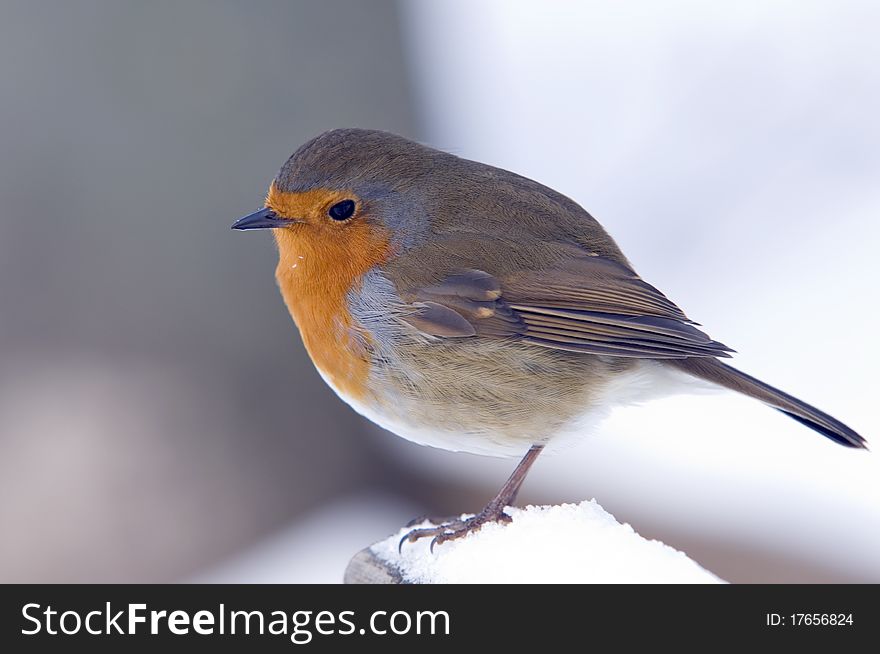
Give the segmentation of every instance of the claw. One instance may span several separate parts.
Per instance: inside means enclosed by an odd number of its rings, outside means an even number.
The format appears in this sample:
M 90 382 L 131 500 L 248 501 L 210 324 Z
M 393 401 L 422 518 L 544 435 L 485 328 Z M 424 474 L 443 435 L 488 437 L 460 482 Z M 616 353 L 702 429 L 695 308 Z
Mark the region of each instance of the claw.
M 412 529 L 402 537 L 398 545 L 398 550 L 401 554 L 404 542 L 413 542 L 426 537 L 433 537 L 430 544 L 430 551 L 434 553 L 435 546 L 440 545 L 448 541 L 460 538 L 471 532 L 477 531 L 485 524 L 493 521 L 508 525 L 513 519 L 503 511 L 504 507 L 500 508 L 491 505 L 478 514 L 466 519 L 453 519 L 432 527 Z M 410 522 L 410 525 L 425 521 L 423 520 Z

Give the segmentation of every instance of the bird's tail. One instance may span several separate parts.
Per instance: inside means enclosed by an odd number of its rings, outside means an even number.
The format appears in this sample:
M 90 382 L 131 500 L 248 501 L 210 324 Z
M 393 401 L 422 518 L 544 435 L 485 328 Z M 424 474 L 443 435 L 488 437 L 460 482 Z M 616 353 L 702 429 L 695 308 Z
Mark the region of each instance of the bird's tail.
M 691 375 L 759 400 L 836 442 L 846 447 L 859 448 L 866 448 L 866 440 L 846 425 L 831 416 L 792 396 L 713 358 L 668 359 L 667 363 Z

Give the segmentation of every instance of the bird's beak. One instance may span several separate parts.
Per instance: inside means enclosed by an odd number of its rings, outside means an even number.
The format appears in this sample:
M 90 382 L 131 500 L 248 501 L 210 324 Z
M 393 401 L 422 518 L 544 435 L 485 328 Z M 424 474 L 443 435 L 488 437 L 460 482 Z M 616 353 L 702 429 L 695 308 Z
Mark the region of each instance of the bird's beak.
M 237 220 L 231 227 L 234 230 L 244 230 L 263 229 L 283 227 L 292 221 L 279 219 L 271 209 L 267 207 Z

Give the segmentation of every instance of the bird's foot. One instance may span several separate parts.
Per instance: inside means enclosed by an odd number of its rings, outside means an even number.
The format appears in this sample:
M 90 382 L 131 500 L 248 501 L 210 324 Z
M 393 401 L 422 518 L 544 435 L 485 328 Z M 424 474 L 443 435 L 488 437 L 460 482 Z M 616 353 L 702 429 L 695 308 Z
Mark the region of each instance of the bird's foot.
M 432 537 L 430 548 L 432 552 L 435 546 L 445 542 L 458 539 L 472 532 L 478 531 L 483 525 L 493 522 L 505 524 L 511 522 L 512 518 L 504 512 L 505 505 L 490 504 L 479 513 L 469 518 L 445 520 L 435 527 L 419 528 L 409 531 L 401 540 L 399 544 L 399 552 L 405 542 L 413 543 L 423 538 Z M 407 526 L 423 521 L 411 521 Z

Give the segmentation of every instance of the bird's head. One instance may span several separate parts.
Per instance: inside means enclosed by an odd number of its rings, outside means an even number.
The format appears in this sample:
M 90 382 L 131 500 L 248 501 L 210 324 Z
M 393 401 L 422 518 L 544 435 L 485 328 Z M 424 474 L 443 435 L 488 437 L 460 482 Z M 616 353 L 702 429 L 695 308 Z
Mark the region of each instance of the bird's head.
M 279 249 L 279 274 L 324 283 L 330 278 L 345 278 L 350 282 L 397 252 L 424 237 L 430 229 L 425 207 L 431 193 L 431 174 L 440 158 L 449 156 L 395 135 L 374 130 L 342 129 L 322 134 L 299 148 L 284 165 L 270 186 L 264 208 L 237 221 L 231 228 L 238 230 L 272 229 Z

